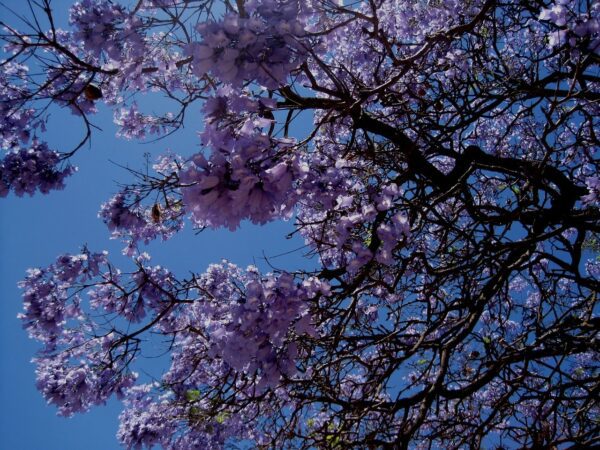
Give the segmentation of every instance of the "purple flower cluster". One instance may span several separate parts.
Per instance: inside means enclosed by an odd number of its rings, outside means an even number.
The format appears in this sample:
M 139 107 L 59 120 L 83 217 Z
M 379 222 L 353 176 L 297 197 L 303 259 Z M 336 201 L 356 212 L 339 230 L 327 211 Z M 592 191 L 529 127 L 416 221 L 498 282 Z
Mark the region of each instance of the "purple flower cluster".
M 556 27 L 548 35 L 548 45 L 552 48 L 568 43 L 572 47 L 577 47 L 580 42 L 584 42 L 588 50 L 600 55 L 600 4 L 594 2 L 587 12 L 578 15 L 574 10 L 574 4 L 573 0 L 556 0 L 556 3 L 549 8 L 542 8 L 538 17 L 539 20 L 551 23 Z
M 19 315 L 31 337 L 51 345 L 55 338 L 62 332 L 61 328 L 67 319 L 79 317 L 80 313 L 78 297 L 69 298 L 68 290 L 75 282 L 86 281 L 99 274 L 99 264 L 105 263 L 105 254 L 90 254 L 86 252 L 79 255 L 64 255 L 58 258 L 56 263 L 45 269 L 29 269 L 27 278 L 18 285 L 24 290 L 23 296 L 25 313 Z
M 365 185 L 355 174 L 363 170 L 360 162 L 345 160 L 335 156 L 336 147 L 324 139 L 322 143 L 310 157 L 308 164 L 310 168 L 299 187 L 299 196 L 302 200 L 299 215 L 300 221 L 308 224 L 301 229 L 308 245 L 317 247 L 323 264 L 334 267 L 345 267 L 351 275 L 358 273 L 361 268 L 374 259 L 381 264 L 388 265 L 393 263 L 395 250 L 406 247 L 411 234 L 409 221 L 406 215 L 395 210 L 395 202 L 403 192 L 394 182 L 377 187 Z M 376 230 L 372 230 L 364 224 L 371 224 L 377 216 L 386 213 Z M 342 127 L 336 127 L 334 133 L 338 137 L 347 131 Z M 372 242 L 376 236 L 379 242 L 374 248 Z
M 237 268 L 221 264 L 210 266 L 202 281 L 213 292 L 212 297 L 198 304 L 198 315 L 202 317 L 210 340 L 208 355 L 212 358 L 220 358 L 237 372 L 258 373 L 260 380 L 257 385 L 259 391 L 277 386 L 282 375 L 291 376 L 295 374 L 295 360 L 297 356 L 297 348 L 293 342 L 284 346 L 285 340 L 293 325 L 297 321 L 295 329 L 298 334 L 316 334 L 310 322 L 307 299 L 308 295 L 307 289 L 301 284 L 296 284 L 292 276 L 284 273 L 277 277 L 269 276 L 261 279 L 254 268 L 250 268 L 247 274 L 241 274 L 245 289 L 235 299 L 231 298 L 231 287 L 224 291 L 221 285 L 216 292 L 215 280 L 226 280 L 233 271 L 240 273 Z
M 171 306 L 173 286 L 173 276 L 169 271 L 159 266 L 146 266 L 130 276 L 132 295 L 125 294 L 118 283 L 128 281 L 118 272 L 111 274 L 110 283 L 97 284 L 87 292 L 90 306 L 96 310 L 100 310 L 108 314 L 122 316 L 131 323 L 139 323 L 149 314 L 160 314 Z M 157 327 L 169 327 L 168 321 L 157 323 Z M 137 258 L 140 265 L 144 260 L 143 256 Z
M 186 390 L 185 400 L 178 401 L 171 391 L 156 394 L 160 386 L 156 383 L 137 386 L 128 389 L 124 403 L 126 407 L 120 416 L 120 423 L 117 438 L 125 448 L 138 450 L 159 446 L 166 449 L 191 450 L 199 449 L 218 450 L 225 448 L 227 440 L 236 439 L 252 439 L 255 432 L 251 425 L 254 420 L 252 412 L 238 407 L 233 413 L 222 412 L 218 414 L 211 414 L 206 401 L 194 399 L 201 393 L 196 389 Z
M 91 365 L 98 361 L 74 363 L 70 360 L 76 354 L 72 352 L 63 354 L 55 358 L 37 358 L 33 360 L 37 364 L 36 373 L 36 385 L 49 404 L 55 404 L 58 408 L 58 413 L 63 416 L 68 416 L 89 410 L 92 406 L 104 404 L 113 393 L 122 398 L 124 389 L 132 386 L 135 381 L 136 376 L 132 374 L 123 376 L 113 369 L 106 366 L 99 369 Z M 94 351 L 86 346 L 86 350 Z
M 78 255 L 61 255 L 54 264 L 45 269 L 32 269 L 20 286 L 24 291 L 24 313 L 18 315 L 30 336 L 45 345 L 34 362 L 37 366 L 37 386 L 49 403 L 56 404 L 61 415 L 69 416 L 75 413 L 85 411 L 94 405 L 103 404 L 111 394 L 121 395 L 124 388 L 131 386 L 135 379 L 135 374 L 126 373 L 122 362 L 117 362 L 107 358 L 109 350 L 117 338 L 110 335 L 89 339 L 90 328 L 78 294 L 78 287 L 101 275 L 100 267 L 107 264 L 106 254 L 85 252 Z
M 62 162 L 59 153 L 50 150 L 45 143 L 34 140 L 29 149 L 21 149 L 8 152 L 0 163 L 0 197 L 5 197 L 11 189 L 18 197 L 26 194 L 33 195 L 37 189 L 46 195 L 50 190 L 59 190 L 64 188 L 64 179 L 76 171 L 76 167 L 68 166 L 60 170 L 57 166 Z
M 183 217 L 177 200 L 169 197 L 167 205 L 156 203 L 148 207 L 143 206 L 139 200 L 129 200 L 130 192 L 120 192 L 103 204 L 98 215 L 105 222 L 112 234 L 112 238 L 121 238 L 129 244 L 124 251 L 131 256 L 135 252 L 138 242 L 143 242 L 147 244 L 151 241 L 159 237 L 166 241 L 183 227 Z
M 168 113 L 163 117 L 156 117 L 142 114 L 139 110 L 137 105 L 134 101 L 129 107 L 123 107 L 115 110 L 114 117 L 114 123 L 120 127 L 116 135 L 124 138 L 128 140 L 137 139 L 144 139 L 147 134 L 152 134 L 161 135 L 167 131 L 169 122 L 172 118 L 172 114 Z
M 567 25 L 567 16 L 568 12 L 567 6 L 572 0 L 557 0 L 557 3 L 550 8 L 542 8 L 542 9 L 539 15 L 539 20 L 546 20 L 551 22 L 560 27 Z
M 268 119 L 248 117 L 239 133 L 234 133 L 229 127 L 223 130 L 211 129 L 209 141 L 213 148 L 212 154 L 207 158 L 201 153 L 196 154 L 187 167 L 179 173 L 183 203 L 195 223 L 201 226 L 219 227 L 224 226 L 234 231 L 245 218 L 257 224 L 263 224 L 276 218 L 290 218 L 296 199 L 294 194 L 295 182 L 303 177 L 306 169 L 301 162 L 301 156 L 292 151 L 294 142 L 281 139 L 274 140 L 259 130 L 270 123 Z
M 146 252 L 133 258 L 139 270 L 129 274 L 123 274 L 112 266 L 110 272 L 102 274 L 102 282 L 96 283 L 86 292 L 90 307 L 105 314 L 123 317 L 131 324 L 140 322 L 148 316 L 153 317 L 160 315 L 164 316 L 165 321 L 157 320 L 154 326 L 162 331 L 171 331 L 171 317 L 165 313 L 173 307 L 176 300 L 176 282 L 171 272 L 159 265 L 154 266 L 144 265 L 151 258 Z
M 234 231 L 245 218 L 257 224 L 263 224 L 274 219 L 291 217 L 293 207 L 296 201 L 296 187 L 306 174 L 307 168 L 300 153 L 295 151 L 297 142 L 293 139 L 273 137 L 265 130 L 275 124 L 271 110 L 276 105 L 273 99 L 250 96 L 247 92 L 235 90 L 228 85 L 217 90 L 216 95 L 208 100 L 205 106 L 205 128 L 201 135 L 202 143 L 211 150 L 210 156 L 200 153 L 193 156 L 190 161 L 179 173 L 183 203 L 187 212 L 191 214 L 193 221 L 199 226 L 219 227 L 224 226 Z
M 29 140 L 31 132 L 36 124 L 35 115 L 35 110 L 32 108 L 23 107 L 23 98 L 26 97 L 24 83 L 28 75 L 28 67 L 24 65 L 12 62 L 3 64 L 0 74 L 0 119 L 0 148 L 6 148 L 6 149 L 18 147 L 20 143 L 25 143 Z
M 168 416 L 174 418 L 184 415 L 181 408 L 176 408 L 165 398 L 158 401 L 151 395 L 157 386 L 147 384 L 129 388 L 125 401 L 126 409 L 120 414 L 120 426 L 116 438 L 129 449 L 151 448 L 156 445 L 168 443 L 170 436 L 176 435 L 178 420 L 167 420 Z M 169 448 L 167 444 L 162 448 Z
M 377 230 L 377 234 L 381 242 L 381 243 L 376 256 L 378 262 L 388 265 L 393 263 L 394 259 L 393 252 L 396 248 L 409 238 L 411 234 L 410 227 L 407 217 L 400 213 L 396 213 L 388 223 L 384 223 L 379 226 Z
M 76 297 L 69 301 L 68 288 L 82 277 L 85 279 L 98 274 L 97 264 L 102 261 L 103 255 L 94 255 L 91 259 L 87 253 L 79 255 L 62 255 L 55 264 L 44 270 L 31 268 L 26 279 L 18 285 L 25 291 L 23 295 L 25 312 L 19 316 L 24 321 L 24 326 L 32 337 L 53 345 L 54 338 L 62 332 L 62 327 L 69 318 L 75 318 L 80 314 L 79 303 Z
M 110 231 L 115 232 L 121 229 L 126 230 L 137 230 L 142 229 L 146 226 L 146 222 L 142 216 L 135 211 L 132 211 L 133 208 L 126 205 L 127 196 L 126 193 L 121 192 L 113 197 L 107 202 L 102 205 L 98 216 L 103 219 Z
M 586 186 L 588 190 L 588 194 L 585 195 L 581 198 L 584 203 L 590 205 L 597 205 L 599 201 L 600 197 L 600 177 L 596 176 L 592 176 L 585 179 Z
M 141 24 L 140 19 L 130 15 L 122 5 L 108 0 L 83 0 L 74 4 L 70 9 L 70 24 L 75 30 L 72 35 L 72 41 L 82 43 L 85 50 L 91 55 L 98 59 L 103 55 L 112 60 L 119 61 L 126 57 L 133 58 L 143 57 L 145 50 L 145 45 L 142 37 L 137 30 Z
M 256 81 L 270 88 L 275 88 L 283 84 L 291 71 L 300 65 L 304 59 L 306 53 L 303 45 L 300 41 L 304 33 L 302 26 L 298 19 L 298 0 L 271 0 L 262 2 L 258 8 L 248 8 L 252 13 L 250 17 L 245 18 L 235 14 L 227 14 L 221 21 L 202 23 L 196 27 L 203 41 L 190 43 L 186 49 L 187 54 L 193 57 L 193 72 L 201 78 L 209 71 L 222 81 L 239 87 L 244 81 Z

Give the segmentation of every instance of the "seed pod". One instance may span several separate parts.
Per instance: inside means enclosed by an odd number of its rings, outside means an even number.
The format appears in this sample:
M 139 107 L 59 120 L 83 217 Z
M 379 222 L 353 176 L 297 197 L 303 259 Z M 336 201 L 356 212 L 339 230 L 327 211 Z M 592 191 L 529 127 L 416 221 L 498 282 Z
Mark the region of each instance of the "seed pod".
M 154 223 L 159 223 L 161 219 L 161 211 L 160 207 L 158 203 L 155 203 L 152 208 L 151 212 L 151 216 Z
M 476 350 L 475 350 L 469 353 L 469 359 L 476 359 L 480 356 L 480 352 Z
M 102 92 L 98 87 L 92 84 L 89 84 L 84 88 L 83 93 L 84 95 L 87 100 L 94 101 L 99 99 L 103 97 Z
M 468 376 L 472 374 L 474 371 L 474 369 L 472 367 L 468 366 L 464 366 L 462 373 L 464 376 Z

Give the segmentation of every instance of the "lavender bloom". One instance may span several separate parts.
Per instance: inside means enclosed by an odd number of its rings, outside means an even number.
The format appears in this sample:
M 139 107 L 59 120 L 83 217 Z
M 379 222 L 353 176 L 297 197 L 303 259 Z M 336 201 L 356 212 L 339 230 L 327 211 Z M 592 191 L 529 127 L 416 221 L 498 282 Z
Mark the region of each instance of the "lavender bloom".
M 124 251 L 131 256 L 136 251 L 139 241 L 147 244 L 152 240 L 161 237 L 163 241 L 169 239 L 183 227 L 182 214 L 178 205 L 178 200 L 171 198 L 167 206 L 162 206 L 157 203 L 149 207 L 145 207 L 129 199 L 129 192 L 120 192 L 107 202 L 102 205 L 98 216 L 103 219 L 112 234 L 112 238 L 121 238 L 129 244 Z
M 592 177 L 587 177 L 585 180 L 587 187 L 589 193 L 581 197 L 583 202 L 589 205 L 594 205 L 598 204 L 599 199 L 600 195 L 600 177 L 594 176 Z
M 265 2 L 248 18 L 242 18 L 235 14 L 226 14 L 222 21 L 202 23 L 196 27 L 203 39 L 201 43 L 193 42 L 186 49 L 186 53 L 193 57 L 193 71 L 200 78 L 210 71 L 222 81 L 237 86 L 248 80 L 254 80 L 270 88 L 274 88 L 284 83 L 289 73 L 303 62 L 306 53 L 301 40 L 304 33 L 302 25 L 297 21 L 298 9 L 296 1 Z
M 183 202 L 186 209 L 192 216 L 193 221 L 200 226 L 218 227 L 223 226 L 235 231 L 242 219 L 248 219 L 257 224 L 263 224 L 276 218 L 290 218 L 295 201 L 294 182 L 304 176 L 304 169 L 298 156 L 275 156 L 285 152 L 289 144 L 270 140 L 266 135 L 252 133 L 247 136 L 240 136 L 230 141 L 231 149 L 227 151 L 217 149 L 208 159 L 202 154 L 195 155 L 188 167 L 179 173 Z
M 45 143 L 34 140 L 29 148 L 8 152 L 0 162 L 0 197 L 5 197 L 11 189 L 19 197 L 25 194 L 33 195 L 37 189 L 46 195 L 50 190 L 59 190 L 64 188 L 64 179 L 75 172 L 76 168 L 68 166 L 63 169 L 56 168 L 60 163 L 60 154 L 49 149 Z

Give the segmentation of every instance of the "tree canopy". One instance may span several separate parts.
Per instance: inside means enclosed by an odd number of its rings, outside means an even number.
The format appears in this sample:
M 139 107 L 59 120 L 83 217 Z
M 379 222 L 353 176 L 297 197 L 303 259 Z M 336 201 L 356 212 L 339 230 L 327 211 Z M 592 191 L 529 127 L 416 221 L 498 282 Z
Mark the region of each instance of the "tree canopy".
M 70 158 L 90 140 L 98 107 L 113 109 L 118 136 L 134 141 L 175 134 L 189 115 L 197 116 L 199 151 L 182 148 L 166 153 L 147 171 L 131 171 L 131 181 L 100 206 L 99 215 L 115 238 L 124 240 L 133 269 L 118 269 L 105 252 L 83 248 L 79 254 L 64 254 L 46 268 L 30 269 L 23 282 L 23 326 L 43 346 L 35 358 L 38 390 L 65 416 L 83 412 L 115 395 L 124 402 L 117 439 L 127 449 L 315 448 L 334 449 L 590 448 L 600 444 L 598 294 L 600 284 L 599 233 L 600 2 L 589 0 L 235 0 L 80 0 L 68 10 L 69 25 L 60 29 L 50 0 L 28 0 L 29 13 L 4 14 L 0 82 L 0 196 L 45 193 L 64 187 L 75 170 Z M 204 272 L 183 279 L 150 262 L 143 246 L 155 239 L 167 240 L 185 225 L 202 230 L 226 227 L 234 233 L 243 220 L 259 224 L 291 219 L 315 270 L 292 267 L 267 273 L 218 260 Z M 43 139 L 49 112 L 58 108 L 81 118 L 82 140 L 73 148 L 52 149 Z M 157 344 L 156 336 L 171 358 L 160 380 L 147 381 L 131 368 L 143 362 L 143 347 Z M 168 98 L 170 113 L 151 114 L 135 101 L 148 92 Z

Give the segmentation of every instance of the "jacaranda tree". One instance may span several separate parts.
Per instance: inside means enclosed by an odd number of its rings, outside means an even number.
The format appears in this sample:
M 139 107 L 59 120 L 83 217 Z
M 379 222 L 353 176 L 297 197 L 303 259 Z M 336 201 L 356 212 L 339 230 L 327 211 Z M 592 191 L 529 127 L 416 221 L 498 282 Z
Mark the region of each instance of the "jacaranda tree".
M 3 56 L 0 78 L 0 135 L 5 152 L 0 167 L 0 196 L 43 193 L 62 188 L 74 170 L 68 159 L 90 139 L 97 107 L 112 108 L 119 135 L 128 140 L 175 134 L 189 114 L 198 117 L 200 152 L 166 153 L 149 172 L 132 170 L 131 182 L 101 206 L 99 215 L 114 236 L 124 240 L 134 269 L 119 270 L 104 251 L 63 255 L 46 268 L 32 269 L 21 284 L 24 299 L 23 326 L 43 346 L 36 358 L 38 390 L 65 416 L 83 412 L 115 395 L 124 402 L 117 439 L 129 449 L 308 448 L 356 449 L 589 448 L 600 444 L 600 387 L 598 293 L 600 285 L 599 234 L 600 2 L 592 0 L 136 0 L 80 0 L 67 11 L 53 11 L 50 0 L 29 0 L 29 13 L 2 26 Z M 258 224 L 291 218 L 316 269 L 263 272 L 221 261 L 183 280 L 149 262 L 143 245 L 156 238 L 166 240 L 183 227 L 236 229 L 243 220 Z M 77 148 L 52 149 L 43 141 L 48 112 L 65 109 L 81 118 L 83 139 Z M 135 373 L 145 346 L 161 343 L 170 354 L 162 379 L 150 383 Z M 135 98 L 151 91 L 170 99 L 170 114 L 145 113 Z M 58 28 L 55 17 L 68 13 L 69 27 Z

